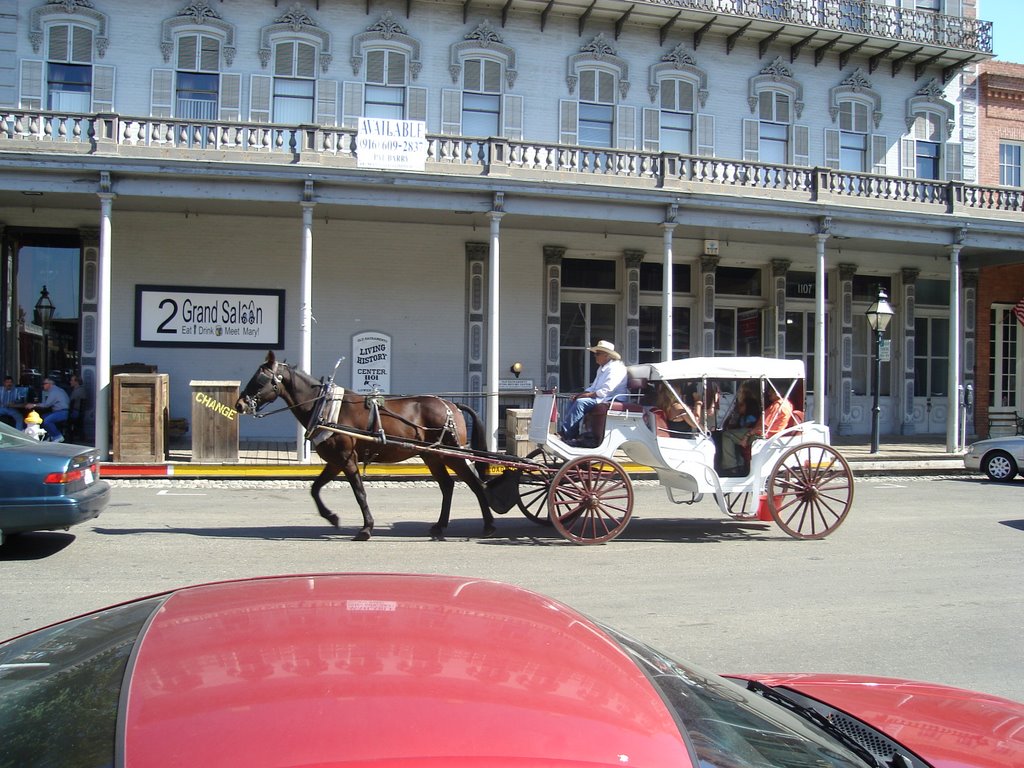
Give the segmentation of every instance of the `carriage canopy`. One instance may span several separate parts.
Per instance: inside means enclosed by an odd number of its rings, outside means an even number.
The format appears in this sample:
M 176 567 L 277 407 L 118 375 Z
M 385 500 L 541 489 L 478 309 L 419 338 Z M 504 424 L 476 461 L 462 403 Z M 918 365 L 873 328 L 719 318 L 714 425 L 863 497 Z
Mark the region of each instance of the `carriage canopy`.
M 649 371 L 649 381 L 710 378 L 715 379 L 805 379 L 805 366 L 803 360 L 795 360 L 761 357 L 695 357 L 647 364 Z M 645 366 L 632 366 L 633 369 Z

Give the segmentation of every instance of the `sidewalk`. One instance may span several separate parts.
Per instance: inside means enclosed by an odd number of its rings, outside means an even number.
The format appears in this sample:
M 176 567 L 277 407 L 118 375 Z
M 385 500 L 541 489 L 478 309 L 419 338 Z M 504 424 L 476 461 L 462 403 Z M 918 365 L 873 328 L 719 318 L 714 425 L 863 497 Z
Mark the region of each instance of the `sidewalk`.
M 308 465 L 298 461 L 293 442 L 249 441 L 240 446 L 238 461 L 229 463 L 192 463 L 190 442 L 172 445 L 166 462 L 141 464 L 105 463 L 101 466 L 101 475 L 106 478 L 129 479 L 167 478 L 208 479 L 314 479 L 323 468 L 323 461 L 314 453 Z M 848 461 L 856 476 L 953 474 L 966 472 L 960 454 L 946 452 L 944 435 L 921 435 L 916 436 L 883 436 L 877 454 L 870 454 L 870 438 L 866 436 L 832 437 L 832 444 Z M 397 465 L 371 464 L 364 474 L 368 480 L 421 479 L 430 475 L 419 460 L 411 460 Z M 647 473 L 644 467 L 626 463 L 626 469 L 635 477 L 644 477 Z

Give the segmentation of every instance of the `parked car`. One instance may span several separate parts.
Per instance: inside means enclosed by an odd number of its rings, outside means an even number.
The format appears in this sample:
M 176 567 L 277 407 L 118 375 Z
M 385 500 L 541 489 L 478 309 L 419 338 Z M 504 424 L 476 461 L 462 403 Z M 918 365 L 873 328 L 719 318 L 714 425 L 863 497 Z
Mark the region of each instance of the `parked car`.
M 477 578 L 386 574 L 332 574 L 269 577 L 182 588 L 82 616 L 0 644 L 0 750 L 9 765 L 98 766 L 339 766 L 549 768 L 614 766 L 730 768 L 928 768 L 1006 768 L 1024 765 L 1024 704 L 965 690 L 908 681 L 835 675 L 717 676 L 654 649 L 540 594 Z
M 99 479 L 99 454 L 95 448 L 65 443 L 41 442 L 10 426 L 0 423 L 0 545 L 7 536 L 21 532 L 63 529 L 96 517 L 107 505 L 110 494 L 110 484 Z
M 1010 481 L 1019 473 L 1024 474 L 1024 435 L 998 437 L 980 441 L 969 445 L 964 456 L 965 467 L 969 470 L 983 472 L 993 481 Z

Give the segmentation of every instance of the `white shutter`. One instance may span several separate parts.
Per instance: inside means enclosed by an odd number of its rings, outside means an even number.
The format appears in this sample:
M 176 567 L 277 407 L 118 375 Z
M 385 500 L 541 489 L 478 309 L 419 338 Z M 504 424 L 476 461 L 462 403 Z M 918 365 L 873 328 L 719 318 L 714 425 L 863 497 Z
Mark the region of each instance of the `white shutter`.
M 715 157 L 715 119 L 713 114 L 698 114 L 696 123 L 697 127 L 697 133 L 696 137 L 697 149 L 696 154 L 702 157 Z
M 167 69 L 152 69 L 151 74 L 151 90 L 150 117 L 171 117 L 173 113 L 174 71 Z
M 824 136 L 824 165 L 829 168 L 838 170 L 841 167 L 840 162 L 840 142 L 841 138 L 840 131 L 835 129 L 825 129 Z
M 441 116 L 441 133 L 447 135 L 461 135 L 462 91 L 451 89 L 442 89 Z
M 110 113 L 114 111 L 115 67 L 107 65 L 93 65 L 92 99 L 92 112 L 97 113 Z
M 559 143 L 574 145 L 578 143 L 578 102 L 574 100 L 560 100 L 559 105 Z
M 427 121 L 427 89 L 422 87 L 417 87 L 409 86 L 406 90 L 407 105 L 406 110 L 406 119 L 411 120 Z
M 906 136 L 901 139 L 901 175 L 910 178 L 916 177 L 916 140 L 911 136 Z
M 629 106 L 617 106 L 616 127 L 616 148 L 621 149 L 627 149 L 636 150 L 636 145 L 637 134 L 636 125 L 636 108 Z
M 338 84 L 336 80 L 318 79 L 316 83 L 316 95 L 315 120 L 318 125 L 333 126 L 337 124 L 338 108 L 337 102 L 338 94 Z
M 790 130 L 791 138 L 791 163 L 795 165 L 804 166 L 810 166 L 809 135 L 809 127 L 805 125 L 792 125 Z
M 258 75 L 252 75 L 250 83 L 249 121 L 269 124 L 271 117 L 272 78 L 268 76 Z
M 342 119 L 341 123 L 343 127 L 354 129 L 358 127 L 358 120 L 362 116 L 364 107 L 364 86 L 362 82 L 343 82 Z
M 759 120 L 744 119 L 742 128 L 743 136 L 743 160 L 755 162 L 759 160 Z
M 651 108 L 644 108 L 642 112 L 642 135 L 643 139 L 642 148 L 644 151 L 655 152 L 660 152 L 660 110 Z
M 945 145 L 945 179 L 949 181 L 962 181 L 962 144 L 950 142 Z
M 524 100 L 522 95 L 504 95 L 503 100 L 502 117 L 503 125 L 502 136 L 507 139 L 520 142 L 523 138 L 523 118 Z
M 887 136 L 875 134 L 870 136 L 871 156 L 871 173 L 884 175 L 888 173 L 887 163 L 888 143 Z
M 220 101 L 219 120 L 232 122 L 241 120 L 241 75 L 237 73 L 225 73 L 220 76 Z
M 43 109 L 43 61 L 23 59 L 21 63 L 19 104 L 21 108 L 30 109 Z

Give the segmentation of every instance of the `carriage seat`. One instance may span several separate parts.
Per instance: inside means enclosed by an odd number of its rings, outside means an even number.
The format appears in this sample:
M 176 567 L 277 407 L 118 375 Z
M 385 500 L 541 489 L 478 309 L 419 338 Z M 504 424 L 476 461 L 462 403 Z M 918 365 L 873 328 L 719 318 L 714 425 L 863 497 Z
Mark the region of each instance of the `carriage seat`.
M 608 411 L 643 413 L 653 398 L 653 387 L 650 383 L 650 366 L 646 364 L 627 366 L 627 395 L 619 396 L 611 402 L 599 403 L 585 415 L 583 433 L 592 434 L 597 445 L 603 440 Z

